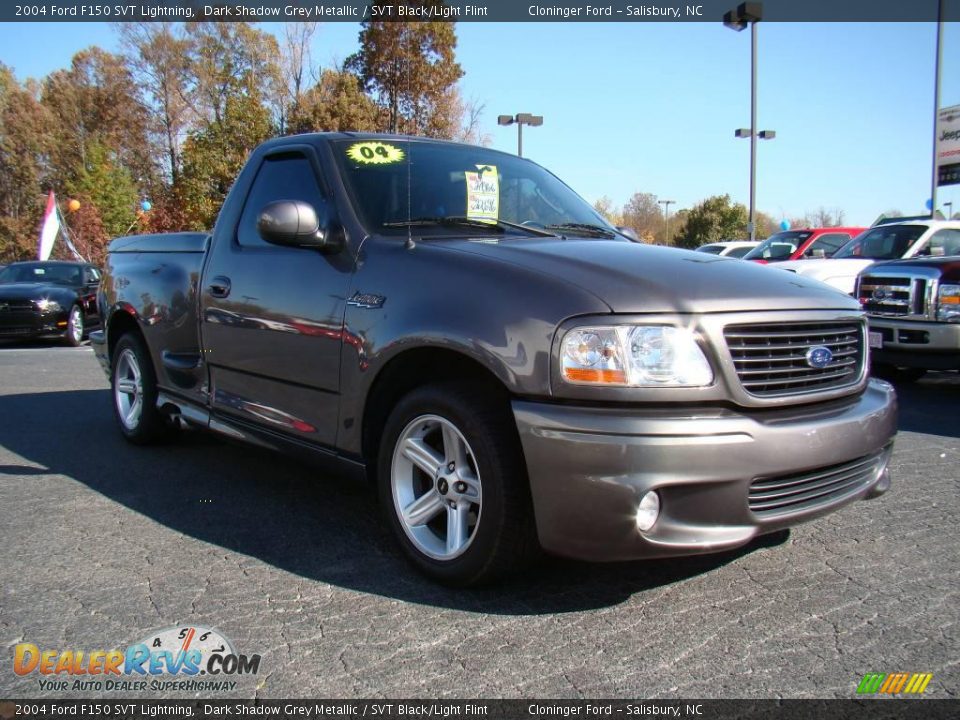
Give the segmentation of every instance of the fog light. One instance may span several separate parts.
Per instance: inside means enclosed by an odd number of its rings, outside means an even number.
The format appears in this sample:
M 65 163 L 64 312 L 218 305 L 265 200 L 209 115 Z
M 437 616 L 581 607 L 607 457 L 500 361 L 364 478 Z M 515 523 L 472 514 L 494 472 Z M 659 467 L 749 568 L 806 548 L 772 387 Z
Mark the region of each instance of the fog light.
M 658 518 L 660 510 L 660 500 L 657 491 L 649 491 L 642 498 L 638 506 L 636 516 L 636 523 L 638 530 L 645 532 L 650 530 L 654 525 Z

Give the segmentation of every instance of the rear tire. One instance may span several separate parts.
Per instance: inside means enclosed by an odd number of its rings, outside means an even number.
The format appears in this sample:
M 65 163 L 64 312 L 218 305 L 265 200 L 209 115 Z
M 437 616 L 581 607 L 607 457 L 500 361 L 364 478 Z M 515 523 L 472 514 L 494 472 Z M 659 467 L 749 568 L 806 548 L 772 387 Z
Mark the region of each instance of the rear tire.
M 451 382 L 417 388 L 401 399 L 387 420 L 380 449 L 377 474 L 381 506 L 389 524 L 408 558 L 422 572 L 441 583 L 459 586 L 477 585 L 500 579 L 521 569 L 538 552 L 531 498 L 521 446 L 507 405 L 496 400 L 497 394 L 470 384 Z
M 119 339 L 112 354 L 111 373 L 111 390 L 115 417 L 122 433 L 129 442 L 140 445 L 154 443 L 168 438 L 173 430 L 156 407 L 158 393 L 155 373 L 147 350 L 141 338 L 136 333 L 126 333 Z

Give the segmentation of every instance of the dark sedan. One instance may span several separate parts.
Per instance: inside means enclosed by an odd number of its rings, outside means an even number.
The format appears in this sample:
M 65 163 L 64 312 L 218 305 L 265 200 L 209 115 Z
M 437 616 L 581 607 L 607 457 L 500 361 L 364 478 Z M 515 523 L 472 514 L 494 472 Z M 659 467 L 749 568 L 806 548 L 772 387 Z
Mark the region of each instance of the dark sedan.
M 34 338 L 55 337 L 62 338 L 68 345 L 77 346 L 82 342 L 89 327 L 99 325 L 95 296 L 100 277 L 99 271 L 92 265 L 76 262 L 48 261 L 12 263 L 0 271 L 0 338 Z

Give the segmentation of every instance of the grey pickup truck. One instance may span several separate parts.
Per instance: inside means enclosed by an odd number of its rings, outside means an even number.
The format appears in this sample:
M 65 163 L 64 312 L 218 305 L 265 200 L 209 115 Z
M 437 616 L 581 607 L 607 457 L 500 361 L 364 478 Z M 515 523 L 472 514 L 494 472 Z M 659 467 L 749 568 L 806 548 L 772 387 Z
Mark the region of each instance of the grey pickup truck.
M 518 568 L 540 550 L 587 560 L 653 558 L 722 551 L 885 491 L 896 420 L 896 398 L 889 384 L 869 379 L 866 321 L 857 301 L 815 281 L 735 260 L 632 242 L 552 174 L 529 160 L 479 147 L 408 137 L 340 133 L 285 137 L 255 149 L 223 205 L 212 235 L 188 233 L 126 237 L 112 241 L 97 299 L 104 327 L 91 340 L 108 377 L 119 430 L 134 444 L 159 440 L 178 427 L 202 427 L 241 441 L 314 458 L 321 468 L 355 472 L 376 482 L 385 517 L 412 563 L 436 580 L 463 585 L 490 581 Z

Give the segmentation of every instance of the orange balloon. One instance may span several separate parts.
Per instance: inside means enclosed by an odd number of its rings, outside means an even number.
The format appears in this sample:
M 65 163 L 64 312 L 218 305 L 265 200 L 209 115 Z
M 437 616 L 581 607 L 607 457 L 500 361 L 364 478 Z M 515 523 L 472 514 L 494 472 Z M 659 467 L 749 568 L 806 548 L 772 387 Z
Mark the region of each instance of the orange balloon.
M 82 204 L 76 199 L 71 199 L 68 204 L 68 208 L 70 212 L 75 212 L 79 210 Z

